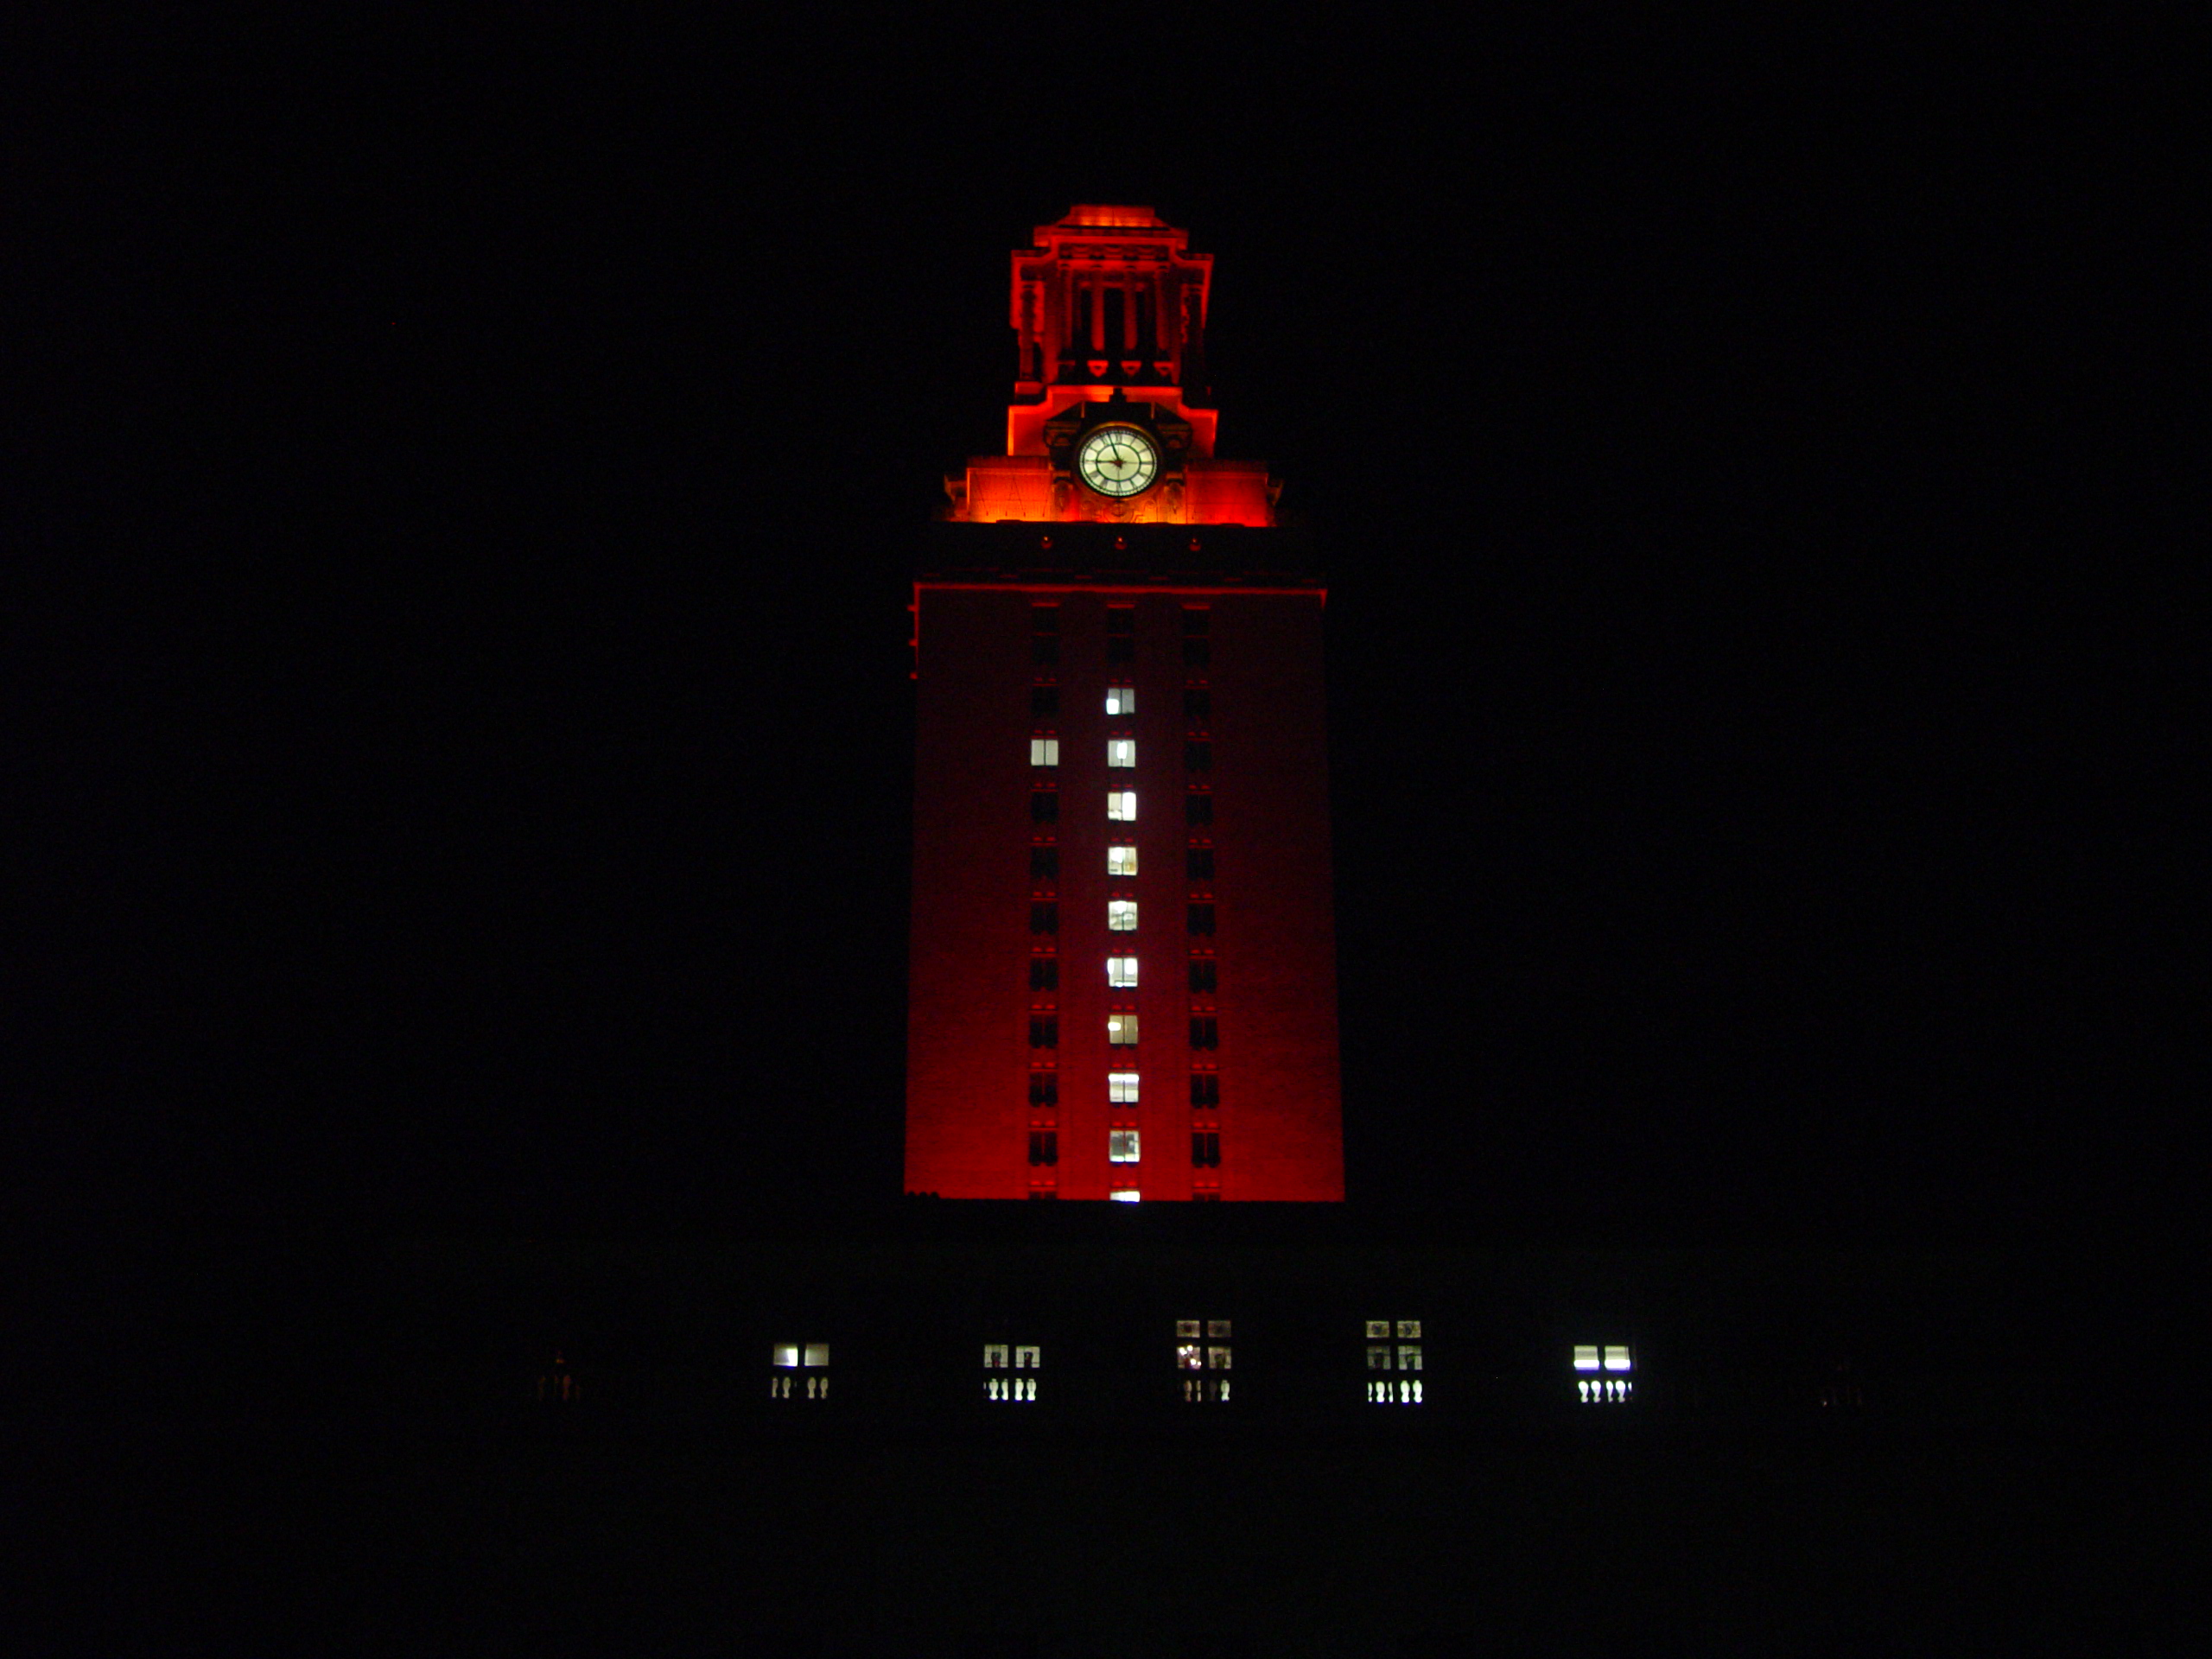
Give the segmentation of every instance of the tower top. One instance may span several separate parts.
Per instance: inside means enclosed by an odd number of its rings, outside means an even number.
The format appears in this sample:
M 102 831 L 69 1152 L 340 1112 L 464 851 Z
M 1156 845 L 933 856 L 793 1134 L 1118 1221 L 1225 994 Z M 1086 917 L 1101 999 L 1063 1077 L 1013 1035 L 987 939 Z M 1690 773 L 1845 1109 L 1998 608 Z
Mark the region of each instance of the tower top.
M 1168 224 L 1148 205 L 1077 203 L 1059 221 L 1035 227 L 1032 246 L 1012 252 L 1010 321 L 1016 335 L 1017 364 L 1004 457 L 974 457 L 964 478 L 946 480 L 955 522 L 1065 522 L 1093 518 L 1129 523 L 1272 524 L 1274 489 L 1262 464 L 1216 460 L 1217 418 L 1205 375 L 1204 343 L 1213 257 L 1190 251 L 1188 232 Z

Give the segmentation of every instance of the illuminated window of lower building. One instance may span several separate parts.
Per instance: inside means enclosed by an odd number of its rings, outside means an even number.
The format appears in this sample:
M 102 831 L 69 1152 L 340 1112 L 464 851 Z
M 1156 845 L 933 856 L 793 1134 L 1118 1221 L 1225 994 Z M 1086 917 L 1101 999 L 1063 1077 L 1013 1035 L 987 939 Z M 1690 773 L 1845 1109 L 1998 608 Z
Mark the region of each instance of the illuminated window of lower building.
M 1108 687 L 1105 693 L 1105 712 L 1109 715 L 1127 715 L 1135 714 L 1135 690 L 1132 686 L 1119 685 Z
M 1107 962 L 1107 975 L 1109 987 L 1116 988 L 1135 988 L 1138 983 L 1138 958 L 1131 957 L 1110 957 Z
M 1030 763 L 1033 766 L 1051 767 L 1058 766 L 1059 744 L 1056 738 L 1032 738 L 1029 744 Z
M 1134 1071 L 1110 1072 L 1108 1078 L 1109 1103 L 1130 1104 L 1138 1103 L 1140 1097 L 1140 1074 Z
M 1134 1046 L 1138 1042 L 1139 1022 L 1137 1015 L 1131 1014 L 1109 1014 L 1106 1021 L 1109 1045 L 1119 1046 Z
M 1370 1320 L 1365 1321 L 1368 1398 L 1370 1403 L 1423 1404 L 1421 1332 L 1420 1320 Z
M 1107 798 L 1107 816 L 1109 822 L 1135 822 L 1137 815 L 1137 802 L 1136 792 L 1133 791 L 1109 791 Z
M 1572 1350 L 1572 1369 L 1575 1372 L 1578 1399 L 1584 1403 L 1625 1403 L 1634 1398 L 1634 1362 L 1630 1344 L 1576 1344 Z
M 1136 744 L 1134 739 L 1109 739 L 1107 744 L 1107 766 L 1116 768 L 1129 768 L 1136 766 Z M 1057 764 L 1057 748 L 1055 745 L 1055 759 L 1052 762 L 1041 764 Z
M 1129 1164 L 1140 1161 L 1140 1132 L 1133 1129 L 1109 1130 L 1109 1161 L 1118 1164 Z
M 1110 1201 L 1135 1203 L 1141 1201 L 1141 1192 L 1136 1188 L 1117 1187 L 1110 1190 L 1109 1196 Z
M 1138 925 L 1138 903 L 1132 899 L 1110 899 L 1108 904 L 1108 925 L 1110 931 L 1135 931 Z
M 1230 1397 L 1230 1379 L 1225 1374 L 1232 1369 L 1231 1321 L 1225 1319 L 1179 1319 L 1176 1324 L 1175 1365 L 1183 1376 L 1182 1397 L 1187 1402 L 1226 1402 Z
M 828 1344 L 816 1342 L 772 1344 L 772 1399 L 826 1399 L 828 1394 L 830 1352 Z
M 1134 845 L 1112 845 L 1107 849 L 1108 874 L 1116 877 L 1134 877 L 1138 874 L 1137 850 Z

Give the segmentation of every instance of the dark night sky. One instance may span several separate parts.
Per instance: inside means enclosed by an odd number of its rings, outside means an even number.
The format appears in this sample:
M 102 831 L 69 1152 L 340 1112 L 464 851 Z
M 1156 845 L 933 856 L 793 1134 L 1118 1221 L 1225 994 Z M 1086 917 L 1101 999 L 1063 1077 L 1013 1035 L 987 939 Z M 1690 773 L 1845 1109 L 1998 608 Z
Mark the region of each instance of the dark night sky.
M 903 570 L 942 474 L 998 442 L 1010 372 L 1006 253 L 1076 200 L 1152 201 L 1218 258 L 1211 343 L 1225 452 L 1267 458 L 1327 546 L 1350 1177 L 1356 1203 L 1502 1239 L 1853 1241 L 2024 1235 L 2129 1210 L 2136 1130 L 2164 1109 L 2147 1060 L 2181 992 L 2158 989 L 2165 747 L 2180 730 L 2165 602 L 2104 581 L 2131 539 L 2107 502 L 2156 467 L 2119 414 L 2147 363 L 2142 312 L 2100 303 L 2126 189 L 2169 164 L 2158 124 L 2097 92 L 2093 56 L 1952 36 L 1690 40 L 1573 20 L 1433 42 L 1361 28 L 1168 30 L 1140 50 L 1052 27 L 839 21 L 626 35 L 555 9 L 467 25 L 55 36 L 15 177 L 18 407 L 11 766 L 31 858 L 11 929 L 10 1017 L 39 1052 L 17 1169 L 76 1219 L 545 1231 L 712 1230 L 876 1205 L 898 1188 L 910 720 Z

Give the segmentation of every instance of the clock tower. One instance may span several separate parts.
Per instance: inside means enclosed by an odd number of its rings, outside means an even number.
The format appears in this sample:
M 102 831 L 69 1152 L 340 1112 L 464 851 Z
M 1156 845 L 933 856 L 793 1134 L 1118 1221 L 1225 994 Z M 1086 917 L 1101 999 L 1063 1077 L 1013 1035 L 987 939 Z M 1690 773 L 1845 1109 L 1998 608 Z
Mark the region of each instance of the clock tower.
M 1344 1194 L 1321 627 L 1325 590 L 1304 537 L 1275 521 L 1276 485 L 1262 463 L 1219 458 L 1202 350 L 1212 262 L 1147 207 L 1080 205 L 1013 256 L 1012 316 L 1019 360 L 1004 455 L 977 456 L 945 485 L 950 505 L 927 541 L 913 587 L 918 716 L 906 1188 L 944 1198 L 1335 1201 Z

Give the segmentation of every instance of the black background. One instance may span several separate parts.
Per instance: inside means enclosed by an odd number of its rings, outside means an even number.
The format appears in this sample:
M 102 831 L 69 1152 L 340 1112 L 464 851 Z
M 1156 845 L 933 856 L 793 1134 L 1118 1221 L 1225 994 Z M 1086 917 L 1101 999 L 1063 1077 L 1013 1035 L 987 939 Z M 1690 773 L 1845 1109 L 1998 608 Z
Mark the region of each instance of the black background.
M 1264 457 L 1327 547 L 1349 1179 L 1355 1205 L 1505 1241 L 1919 1243 L 2100 1232 L 2157 1215 L 2163 1033 L 2187 986 L 2164 885 L 2182 689 L 2172 583 L 2119 582 L 2172 439 L 2139 417 L 2169 362 L 2155 261 L 2133 286 L 2113 258 L 2165 238 L 2139 204 L 2172 159 L 2154 79 L 2115 83 L 2107 41 L 1923 29 L 1693 36 L 1573 10 L 1421 37 L 1369 20 L 938 15 L 651 23 L 517 7 L 441 24 L 200 20 L 162 35 L 87 9 L 27 54 L 37 83 L 13 171 L 12 814 L 20 853 L 8 1012 L 26 1068 L 16 1178 L 73 1223 L 591 1235 L 736 1230 L 884 1207 L 899 1191 L 910 749 L 906 563 L 945 472 L 1000 444 L 1009 379 L 1006 253 L 1078 200 L 1151 202 L 1218 258 L 1210 342 L 1225 454 Z

